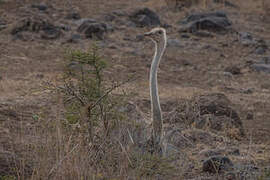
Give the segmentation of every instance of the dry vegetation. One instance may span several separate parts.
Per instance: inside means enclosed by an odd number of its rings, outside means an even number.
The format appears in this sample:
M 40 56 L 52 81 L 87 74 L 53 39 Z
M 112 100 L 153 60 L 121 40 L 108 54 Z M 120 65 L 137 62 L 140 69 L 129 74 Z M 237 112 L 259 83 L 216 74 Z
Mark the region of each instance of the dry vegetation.
M 233 28 L 240 32 L 248 32 L 261 39 L 270 47 L 269 2 L 265 0 L 227 1 L 217 1 L 218 3 L 208 0 L 201 1 L 195 0 L 125 0 L 109 1 L 105 0 L 55 1 L 46 0 L 41 1 L 49 6 L 48 12 L 40 12 L 30 7 L 41 2 L 35 0 L 0 0 L 0 180 L 29 179 L 53 179 L 57 180 L 94 179 L 229 179 L 231 174 L 209 174 L 202 171 L 202 155 L 205 150 L 219 149 L 236 164 L 234 180 L 244 178 L 265 180 L 270 177 L 270 94 L 269 74 L 252 71 L 247 63 L 270 55 L 269 47 L 264 55 L 256 55 L 249 53 L 254 51 L 254 47 L 243 46 L 237 41 L 240 37 L 230 34 L 222 35 L 216 34 L 209 38 L 199 37 L 192 35 L 188 38 L 182 38 L 178 31 L 178 22 L 192 12 L 206 12 L 216 10 L 225 10 L 233 23 Z M 77 11 L 82 18 L 91 18 L 105 21 L 105 16 L 116 12 L 123 12 L 123 16 L 128 16 L 135 8 L 148 7 L 154 10 L 166 24 L 172 25 L 167 30 L 169 39 L 180 39 L 180 45 L 168 47 L 158 75 L 162 107 L 165 119 L 165 129 L 174 133 L 171 141 L 180 147 L 173 154 L 166 157 L 159 157 L 146 152 L 144 144 L 136 143 L 149 136 L 150 118 L 150 109 L 148 85 L 149 60 L 152 55 L 152 45 L 146 41 L 137 41 L 136 37 L 150 28 L 137 28 L 121 19 L 112 20 L 114 31 L 106 34 L 104 40 L 96 40 L 81 38 L 78 43 L 70 43 L 69 38 L 76 24 L 64 18 L 70 11 Z M 210 127 L 198 128 L 200 124 L 196 119 L 201 110 L 198 106 L 197 96 L 212 93 L 222 93 L 233 103 L 232 107 L 238 114 L 243 123 L 245 136 L 241 136 L 238 130 L 226 125 L 225 132 L 211 131 Z M 20 20 L 28 17 L 35 18 L 36 14 L 42 18 L 71 26 L 71 31 L 67 31 L 65 35 L 61 34 L 59 39 L 51 40 L 41 39 L 37 33 L 26 33 L 26 41 L 16 37 L 10 33 Z M 224 69 L 235 65 L 241 69 L 241 75 L 224 75 Z M 231 2 L 237 5 L 237 9 L 228 7 L 225 2 Z M 6 21 L 7 27 L 1 31 L 1 20 Z M 235 149 L 239 150 L 241 155 L 233 155 Z M 99 50 L 91 48 L 98 46 Z M 211 116 L 207 122 L 211 123 Z

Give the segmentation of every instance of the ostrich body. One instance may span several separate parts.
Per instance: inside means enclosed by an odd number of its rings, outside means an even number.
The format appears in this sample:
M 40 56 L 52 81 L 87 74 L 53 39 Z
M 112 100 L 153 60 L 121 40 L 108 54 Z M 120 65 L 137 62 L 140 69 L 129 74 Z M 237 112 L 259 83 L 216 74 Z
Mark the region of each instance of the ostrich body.
M 148 37 L 154 42 L 155 46 L 155 51 L 151 65 L 150 74 L 150 87 L 151 107 L 153 129 L 153 133 L 152 136 L 154 145 L 159 145 L 159 147 L 162 147 L 163 135 L 163 124 L 162 113 L 159 100 L 158 87 L 157 77 L 157 73 L 160 61 L 165 50 L 167 42 L 166 31 L 164 28 L 155 28 L 148 32 L 144 34 L 144 36 Z

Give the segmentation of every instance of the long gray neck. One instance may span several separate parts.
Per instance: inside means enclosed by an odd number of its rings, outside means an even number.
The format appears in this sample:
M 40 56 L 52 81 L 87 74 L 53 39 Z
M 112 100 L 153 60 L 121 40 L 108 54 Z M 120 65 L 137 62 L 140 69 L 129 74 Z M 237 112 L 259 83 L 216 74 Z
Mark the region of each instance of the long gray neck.
M 153 122 L 153 136 L 155 143 L 160 143 L 162 139 L 163 133 L 163 127 L 162 114 L 160 105 L 159 100 L 158 88 L 157 79 L 157 73 L 160 61 L 166 47 L 166 34 L 164 34 L 164 38 L 158 43 L 154 42 L 155 44 L 155 52 L 151 66 L 150 73 L 150 86 L 151 106 L 151 110 Z

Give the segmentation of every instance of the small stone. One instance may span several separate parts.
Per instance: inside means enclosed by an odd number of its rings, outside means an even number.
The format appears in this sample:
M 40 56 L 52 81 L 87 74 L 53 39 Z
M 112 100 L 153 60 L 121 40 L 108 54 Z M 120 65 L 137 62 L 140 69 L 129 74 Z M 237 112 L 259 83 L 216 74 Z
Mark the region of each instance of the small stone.
M 239 68 L 235 66 L 230 66 L 224 69 L 226 70 L 223 71 L 228 72 L 229 72 L 234 75 L 238 75 L 242 73 L 241 72 L 240 68 Z
M 79 41 L 80 39 L 81 41 L 81 35 L 77 34 L 72 34 L 70 38 L 69 38 L 67 42 L 72 43 L 78 43 Z
M 187 34 L 181 34 L 181 38 L 186 38 L 187 39 L 191 37 Z
M 265 54 L 266 50 L 264 47 L 260 46 L 257 48 L 256 47 L 255 53 L 259 55 Z
M 41 11 L 46 11 L 48 7 L 47 5 L 43 4 L 34 4 L 30 7 L 35 8 Z
M 77 31 L 81 33 L 84 33 L 87 38 L 98 38 L 96 39 L 100 40 L 104 39 L 104 34 L 109 31 L 112 31 L 113 29 L 112 27 L 107 25 L 107 24 L 90 19 L 84 19 L 78 28 Z
M 253 120 L 254 118 L 254 117 L 253 113 L 249 112 L 248 111 L 246 118 L 248 120 Z
M 204 172 L 215 173 L 220 173 L 226 171 L 232 170 L 233 168 L 233 164 L 231 160 L 228 157 L 224 156 L 213 156 L 207 159 L 203 162 L 203 170 Z
M 130 20 L 135 23 L 137 27 L 154 26 L 160 26 L 161 24 L 161 22 L 159 16 L 152 10 L 148 8 L 142 8 L 144 9 L 139 9 L 134 12 L 130 15 Z
M 168 47 L 184 47 L 183 44 L 182 45 L 179 39 L 168 39 L 167 41 Z
M 66 19 L 77 20 L 81 19 L 81 17 L 79 13 L 77 12 L 70 12 L 72 13 L 68 13 L 66 16 Z

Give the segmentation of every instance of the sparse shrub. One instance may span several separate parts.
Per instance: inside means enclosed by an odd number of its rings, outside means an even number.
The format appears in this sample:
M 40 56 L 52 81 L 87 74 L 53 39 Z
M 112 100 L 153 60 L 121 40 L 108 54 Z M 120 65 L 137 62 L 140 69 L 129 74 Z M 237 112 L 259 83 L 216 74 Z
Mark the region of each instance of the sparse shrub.
M 170 158 L 165 158 L 147 153 L 144 154 L 132 153 L 131 159 L 132 161 L 131 167 L 135 169 L 137 178 L 143 178 L 148 179 L 155 178 L 159 178 L 163 177 L 164 178 L 175 177 L 177 173 L 177 166 L 173 165 L 171 162 Z
M 68 61 L 65 72 L 64 79 L 64 87 L 62 91 L 64 95 L 64 103 L 67 111 L 66 114 L 66 121 L 67 125 L 77 124 L 81 133 L 86 133 L 87 139 L 92 142 L 96 136 L 102 137 L 107 136 L 112 128 L 115 124 L 115 120 L 121 119 L 120 113 L 115 111 L 114 107 L 120 101 L 109 95 L 111 91 L 119 85 L 113 84 L 111 88 L 107 88 L 103 76 L 103 70 L 106 68 L 106 64 L 104 60 L 98 53 L 98 47 L 94 46 L 90 51 L 86 52 L 78 50 L 71 50 L 68 54 Z M 122 98 L 118 96 L 118 98 Z

